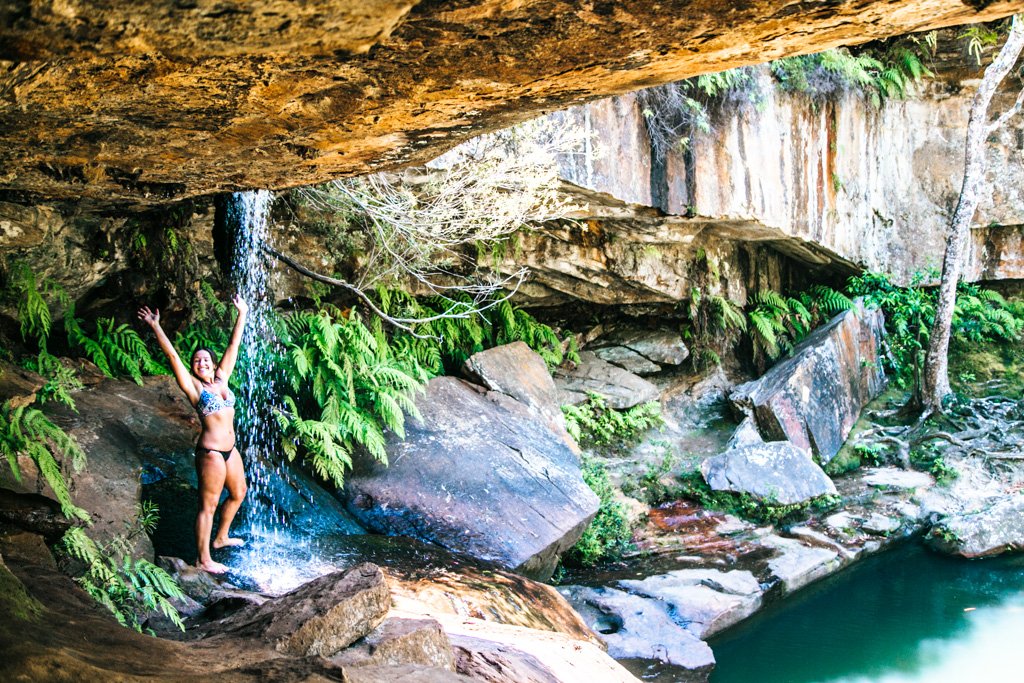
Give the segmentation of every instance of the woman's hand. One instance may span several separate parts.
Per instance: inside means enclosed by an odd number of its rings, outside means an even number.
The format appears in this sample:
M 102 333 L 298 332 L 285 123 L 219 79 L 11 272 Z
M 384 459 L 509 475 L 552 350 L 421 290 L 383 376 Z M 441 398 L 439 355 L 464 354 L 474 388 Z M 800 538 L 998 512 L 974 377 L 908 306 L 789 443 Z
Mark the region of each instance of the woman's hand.
M 240 295 L 236 293 L 232 298 L 232 302 L 235 307 L 238 311 L 239 315 L 245 315 L 248 310 L 248 305 Z
M 154 311 L 150 310 L 148 306 L 143 306 L 138 311 L 138 317 L 146 323 L 152 328 L 158 327 L 160 323 L 160 314 L 158 308 Z

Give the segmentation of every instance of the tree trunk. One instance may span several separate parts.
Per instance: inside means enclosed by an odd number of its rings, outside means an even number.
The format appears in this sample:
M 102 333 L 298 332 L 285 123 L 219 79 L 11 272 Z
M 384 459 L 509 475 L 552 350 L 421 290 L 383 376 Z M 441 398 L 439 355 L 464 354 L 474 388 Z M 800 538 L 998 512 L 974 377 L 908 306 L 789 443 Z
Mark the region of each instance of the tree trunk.
M 985 142 L 990 133 L 1009 116 L 1002 117 L 994 124 L 989 123 L 988 108 L 998 86 L 1014 65 L 1024 45 L 1024 23 L 1015 15 L 1009 37 L 991 64 L 987 67 L 971 106 L 967 131 L 965 170 L 959 201 L 953 216 L 947 241 L 935 318 L 925 364 L 921 402 L 925 413 L 941 410 L 944 397 L 951 393 L 948 375 L 948 349 L 957 288 L 960 278 L 971 225 L 979 200 L 979 196 L 985 172 Z M 1021 102 L 1019 97 L 1013 111 L 1018 110 Z

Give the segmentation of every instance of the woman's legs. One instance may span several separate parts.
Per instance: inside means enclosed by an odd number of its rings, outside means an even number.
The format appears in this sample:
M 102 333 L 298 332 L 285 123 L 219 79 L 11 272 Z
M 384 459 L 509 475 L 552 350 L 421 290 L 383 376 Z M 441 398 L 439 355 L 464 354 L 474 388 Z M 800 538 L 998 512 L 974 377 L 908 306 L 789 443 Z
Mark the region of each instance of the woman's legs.
M 210 555 L 210 541 L 213 519 L 225 481 L 227 468 L 221 455 L 215 451 L 211 452 L 199 449 L 196 454 L 196 465 L 199 488 L 199 506 L 195 526 L 195 533 L 198 555 L 197 565 L 207 571 L 214 573 L 224 573 L 228 570 L 225 565 L 213 561 Z
M 234 448 L 230 457 L 226 462 L 226 471 L 225 484 L 230 495 L 225 501 L 221 509 L 221 521 L 216 535 L 212 542 L 213 549 L 228 546 L 237 546 L 245 543 L 242 539 L 229 537 L 230 526 L 247 492 L 247 487 L 242 460 L 238 450 Z

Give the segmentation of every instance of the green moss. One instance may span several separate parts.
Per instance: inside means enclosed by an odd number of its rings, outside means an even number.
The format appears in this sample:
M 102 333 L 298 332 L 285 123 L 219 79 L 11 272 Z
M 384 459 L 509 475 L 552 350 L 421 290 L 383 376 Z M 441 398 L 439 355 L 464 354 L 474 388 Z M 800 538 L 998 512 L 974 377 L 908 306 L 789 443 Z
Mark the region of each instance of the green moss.
M 12 574 L 4 564 L 0 561 L 0 604 L 4 613 L 10 618 L 23 621 L 33 620 L 37 619 L 43 610 L 43 606 L 27 592 L 24 585 Z
M 687 498 L 697 501 L 705 508 L 728 513 L 759 524 L 784 524 L 794 522 L 804 518 L 812 511 L 825 511 L 835 508 L 840 502 L 839 496 L 829 495 L 821 496 L 806 502 L 788 505 L 775 503 L 769 500 L 762 500 L 748 494 L 712 490 L 704 480 L 700 472 L 691 472 L 680 479 L 680 486 L 676 493 L 676 498 Z
M 954 341 L 951 345 L 949 359 L 949 375 L 955 391 L 966 396 L 980 396 L 998 393 L 1014 398 L 1024 398 L 1024 346 L 1019 342 L 998 342 L 994 341 L 967 343 Z

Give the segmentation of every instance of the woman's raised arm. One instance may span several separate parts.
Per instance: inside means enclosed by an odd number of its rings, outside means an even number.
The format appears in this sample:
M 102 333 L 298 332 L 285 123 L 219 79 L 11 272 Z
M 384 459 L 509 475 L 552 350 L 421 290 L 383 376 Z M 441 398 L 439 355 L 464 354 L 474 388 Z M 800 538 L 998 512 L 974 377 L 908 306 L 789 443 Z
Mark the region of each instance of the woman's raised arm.
M 161 326 L 159 310 L 150 310 L 146 305 L 138 310 L 138 317 L 150 326 L 156 337 L 160 348 L 168 359 L 179 386 L 193 405 L 198 401 L 199 396 L 189 370 L 184 364 Z
M 231 374 L 236 362 L 241 341 L 249 305 L 236 293 L 232 298 L 232 302 L 238 313 L 229 344 L 222 357 L 218 366 L 217 374 L 219 378 L 226 382 Z

